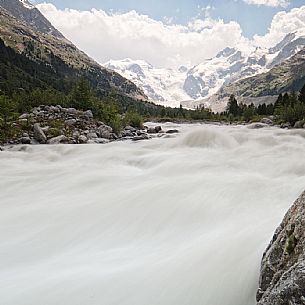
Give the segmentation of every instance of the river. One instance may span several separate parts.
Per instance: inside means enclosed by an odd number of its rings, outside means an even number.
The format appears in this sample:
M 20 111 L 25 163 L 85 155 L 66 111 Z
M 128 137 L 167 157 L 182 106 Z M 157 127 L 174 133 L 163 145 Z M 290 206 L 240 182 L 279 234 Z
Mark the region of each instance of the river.
M 141 142 L 118 142 L 105 145 L 91 145 L 29 146 L 22 150 L 18 147 L 0 153 L 0 305 L 254 305 L 262 254 L 285 213 L 305 187 L 305 131 L 268 128 L 257 130 L 242 126 L 183 125 L 177 126 L 168 123 L 165 128 L 180 128 L 181 134 L 171 138 L 159 138 Z

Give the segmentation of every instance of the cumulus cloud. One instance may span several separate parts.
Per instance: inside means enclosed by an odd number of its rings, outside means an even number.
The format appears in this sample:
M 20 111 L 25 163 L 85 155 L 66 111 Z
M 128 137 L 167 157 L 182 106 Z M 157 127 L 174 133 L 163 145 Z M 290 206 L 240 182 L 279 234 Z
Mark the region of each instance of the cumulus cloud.
M 237 47 L 246 53 L 259 46 L 264 47 L 272 47 L 289 33 L 305 29 L 305 6 L 293 9 L 288 12 L 279 12 L 274 16 L 268 33 L 263 36 L 256 35 L 251 41 L 242 35 L 242 30 L 239 24 L 233 21 L 227 23 L 222 20 L 214 20 L 207 13 L 190 21 L 187 25 L 176 24 L 169 20 L 159 21 L 133 11 L 126 13 L 107 13 L 103 10 L 79 11 L 71 9 L 60 10 L 50 3 L 44 3 L 37 6 L 40 11 L 69 39 L 97 61 L 103 63 L 111 59 L 123 59 L 127 58 L 144 60 L 157 67 L 177 67 L 181 65 L 196 65 L 206 59 L 214 56 L 225 47 Z
M 44 3 L 37 6 L 40 11 L 69 39 L 79 47 L 101 63 L 111 59 L 120 59 L 128 57 L 134 59 L 143 59 L 156 66 L 169 67 L 185 64 L 194 65 L 206 58 L 212 57 L 217 52 L 228 46 L 235 46 L 242 38 L 242 31 L 240 25 L 236 22 L 230 22 L 226 23 L 222 20 L 214 20 L 208 17 L 203 20 L 199 19 L 192 20 L 189 24 L 185 25 L 174 24 L 155 20 L 145 15 L 138 14 L 135 10 L 124 14 L 115 13 L 107 13 L 103 10 L 79 11 L 71 9 L 59 10 L 53 5 L 48 3 Z
M 262 36 L 257 36 L 259 35 L 254 36 L 254 44 L 264 47 L 269 47 L 273 46 L 286 36 L 287 34 L 297 32 L 302 35 L 305 35 L 305 5 L 299 8 L 295 8 L 288 12 L 283 11 L 276 14 L 273 18 L 269 31 L 266 35 Z
M 252 5 L 264 6 L 275 7 L 287 7 L 290 3 L 290 1 L 286 0 L 242 0 L 245 2 Z

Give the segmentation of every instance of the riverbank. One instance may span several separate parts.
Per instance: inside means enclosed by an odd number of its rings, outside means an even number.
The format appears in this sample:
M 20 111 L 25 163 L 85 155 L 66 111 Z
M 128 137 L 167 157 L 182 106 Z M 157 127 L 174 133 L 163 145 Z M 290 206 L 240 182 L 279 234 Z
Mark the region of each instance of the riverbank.
M 163 137 L 172 134 L 179 133 L 179 129 L 162 128 L 167 121 L 165 119 L 153 120 L 153 125 L 146 126 L 139 122 L 132 126 L 128 125 L 119 130 L 115 130 L 110 126 L 99 120 L 95 119 L 91 110 L 81 111 L 74 108 L 65 108 L 59 105 L 55 106 L 50 106 L 43 105 L 34 108 L 31 112 L 22 114 L 15 120 L 8 125 L 6 139 L 0 139 L 0 145 L 2 145 L 2 149 L 8 145 L 16 145 L 25 144 L 29 145 L 46 144 L 105 144 L 116 141 L 123 141 L 128 140 L 135 141 L 148 140 L 155 137 Z M 183 126 L 186 125 L 199 124 L 225 126 L 242 126 L 246 125 L 250 128 L 255 129 L 266 128 L 271 126 L 285 129 L 298 128 L 296 129 L 304 128 L 305 125 L 303 121 L 296 122 L 293 127 L 288 123 L 284 123 L 278 124 L 274 116 L 260 118 L 259 121 L 246 122 L 240 121 L 229 122 L 225 121 L 199 120 L 194 120 L 190 121 L 182 119 L 171 120 L 170 122 Z
M 91 111 L 80 111 L 73 108 L 64 108 L 60 106 L 46 106 L 42 105 L 34 108 L 31 112 L 23 114 L 16 120 L 12 123 L 8 132 L 8 140 L 1 144 L 5 145 L 32 144 L 104 144 L 116 141 L 130 140 L 134 141 L 147 140 L 155 136 L 161 137 L 167 134 L 178 133 L 178 130 L 163 130 L 161 126 L 151 127 L 144 126 L 140 128 L 133 126 L 126 126 L 119 132 L 115 132 L 113 128 L 100 121 L 95 119 Z

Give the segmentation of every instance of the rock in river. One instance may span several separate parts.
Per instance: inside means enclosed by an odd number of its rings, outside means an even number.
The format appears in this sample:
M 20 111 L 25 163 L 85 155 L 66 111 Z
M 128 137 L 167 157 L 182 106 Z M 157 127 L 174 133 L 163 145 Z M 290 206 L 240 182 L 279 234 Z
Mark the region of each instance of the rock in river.
M 274 236 L 263 256 L 261 268 L 260 281 L 257 296 L 258 305 L 298 305 L 305 304 L 305 191 L 296 201 L 287 213 L 283 221 L 276 231 Z

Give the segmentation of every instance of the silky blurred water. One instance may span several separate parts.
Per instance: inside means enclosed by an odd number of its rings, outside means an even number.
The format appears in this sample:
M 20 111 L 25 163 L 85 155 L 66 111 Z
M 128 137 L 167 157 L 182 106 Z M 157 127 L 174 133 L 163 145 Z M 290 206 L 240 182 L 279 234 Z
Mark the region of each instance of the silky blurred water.
M 261 258 L 263 252 L 286 211 L 305 187 L 305 131 L 286 131 L 274 128 L 255 130 L 243 127 L 195 125 L 173 126 L 169 124 L 165 128 L 178 127 L 182 132 L 174 138 L 155 139 L 140 143 L 125 142 L 106 145 L 62 146 L 32 146 L 22 150 L 18 147 L 0 153 L 0 305 L 242 305 L 254 305 Z

